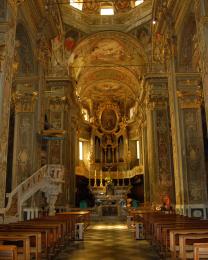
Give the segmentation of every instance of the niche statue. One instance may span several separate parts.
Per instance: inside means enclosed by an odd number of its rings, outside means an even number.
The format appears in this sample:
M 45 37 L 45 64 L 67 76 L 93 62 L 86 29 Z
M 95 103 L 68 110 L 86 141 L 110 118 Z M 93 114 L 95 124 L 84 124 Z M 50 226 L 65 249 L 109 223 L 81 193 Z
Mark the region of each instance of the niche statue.
M 106 189 L 106 195 L 114 195 L 114 185 L 111 179 L 107 179 L 106 182 L 107 180 Z

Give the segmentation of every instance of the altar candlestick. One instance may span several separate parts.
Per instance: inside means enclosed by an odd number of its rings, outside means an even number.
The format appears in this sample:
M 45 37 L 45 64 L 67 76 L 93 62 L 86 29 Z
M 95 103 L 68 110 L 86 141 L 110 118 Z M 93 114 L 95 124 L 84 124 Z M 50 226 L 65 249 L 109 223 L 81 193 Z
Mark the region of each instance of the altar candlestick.
M 89 171 L 89 189 L 91 188 L 91 184 L 90 173 L 90 169 Z
M 96 177 L 97 173 L 96 175 L 96 171 L 95 169 L 94 182 L 94 187 L 97 187 L 97 181 Z
M 123 181 L 122 186 L 125 186 L 125 182 L 124 179 L 125 181 L 125 176 L 124 171 L 122 171 L 123 177 Z
M 129 187 L 131 183 L 130 182 L 130 169 L 128 172 L 129 182 Z
M 102 169 L 100 172 L 100 186 L 103 187 L 103 182 L 102 173 Z

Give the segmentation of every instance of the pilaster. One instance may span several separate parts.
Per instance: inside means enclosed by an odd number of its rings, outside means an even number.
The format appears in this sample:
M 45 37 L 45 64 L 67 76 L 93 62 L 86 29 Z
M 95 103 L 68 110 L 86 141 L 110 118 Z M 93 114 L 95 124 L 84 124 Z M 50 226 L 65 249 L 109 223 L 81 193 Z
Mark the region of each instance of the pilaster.
M 11 92 L 12 82 L 14 53 L 15 43 L 16 24 L 17 10 L 18 6 L 16 1 L 1 0 L 0 5 L 0 118 L 1 122 L 0 129 L 0 170 L 1 174 L 0 185 L 0 207 L 4 207 L 5 199 L 6 180 L 7 162 L 8 139 L 9 127 L 9 118 L 10 108 Z
M 202 125 L 201 111 L 202 95 L 202 89 L 200 85 L 200 78 L 198 74 L 189 74 L 177 75 L 177 95 L 178 99 L 179 107 L 181 130 L 182 130 L 181 135 L 181 143 L 183 154 L 183 180 L 184 186 L 182 187 L 182 191 L 184 195 L 183 213 L 190 216 L 194 216 L 207 217 L 207 191 L 204 152 L 203 134 Z
M 150 201 L 157 204 L 162 204 L 165 197 L 167 196 L 171 198 L 172 205 L 175 203 L 175 194 L 173 182 L 172 151 L 170 131 L 170 125 L 168 99 L 167 78 L 148 78 L 147 103 L 147 132 L 148 154 L 149 175 L 150 183 Z
M 203 88 L 206 116 L 206 121 L 208 126 L 208 9 L 207 0 L 195 0 L 194 2 L 195 12 L 195 16 L 198 40 L 199 47 L 200 53 L 200 67 L 201 71 Z
M 13 167 L 12 186 L 13 189 L 19 184 L 27 178 L 33 173 L 33 166 L 34 146 L 36 138 L 35 132 L 35 108 L 37 96 L 37 92 L 27 93 L 21 92 L 16 92 L 13 96 L 13 100 L 15 107 L 15 118 L 14 141 Z

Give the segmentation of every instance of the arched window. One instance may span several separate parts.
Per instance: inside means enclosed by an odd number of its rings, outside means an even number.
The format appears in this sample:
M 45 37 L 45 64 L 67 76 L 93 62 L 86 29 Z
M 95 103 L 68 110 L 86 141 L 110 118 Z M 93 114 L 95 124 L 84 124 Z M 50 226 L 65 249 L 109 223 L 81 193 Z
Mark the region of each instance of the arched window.
M 145 1 L 143 0 L 135 0 L 135 6 L 137 6 L 143 3 Z
M 79 141 L 79 160 L 83 160 L 83 142 L 81 141 Z
M 82 109 L 82 114 L 84 118 L 84 120 L 89 121 L 89 114 L 87 109 L 83 108 Z
M 70 0 L 70 5 L 75 8 L 81 11 L 82 11 L 83 5 L 83 0 Z

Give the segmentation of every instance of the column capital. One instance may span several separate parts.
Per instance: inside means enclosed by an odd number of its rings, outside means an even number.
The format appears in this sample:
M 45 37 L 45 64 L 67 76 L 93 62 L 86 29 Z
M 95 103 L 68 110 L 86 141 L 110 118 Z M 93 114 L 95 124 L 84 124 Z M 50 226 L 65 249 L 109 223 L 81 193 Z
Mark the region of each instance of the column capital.
M 203 101 L 203 94 L 201 84 L 201 80 L 200 78 L 196 76 L 196 77 L 189 78 L 187 79 L 183 78 L 177 79 L 177 91 L 176 91 L 178 99 L 179 99 L 179 104 L 180 108 L 199 108 L 201 105 Z
M 66 102 L 67 104 L 67 100 L 66 96 L 52 96 L 48 98 L 50 112 L 51 111 L 55 112 L 62 111 L 65 109 Z
M 167 107 L 168 103 L 168 93 L 167 84 L 163 84 L 165 83 L 157 85 L 158 84 L 152 84 L 148 86 L 147 94 L 146 96 L 146 100 L 147 108 L 151 110 L 158 109 L 163 109 Z
M 37 99 L 38 93 L 36 92 L 29 93 L 25 93 L 15 92 L 13 95 L 13 100 L 15 107 L 15 111 L 16 113 L 23 112 L 34 112 L 35 106 L 35 102 Z

